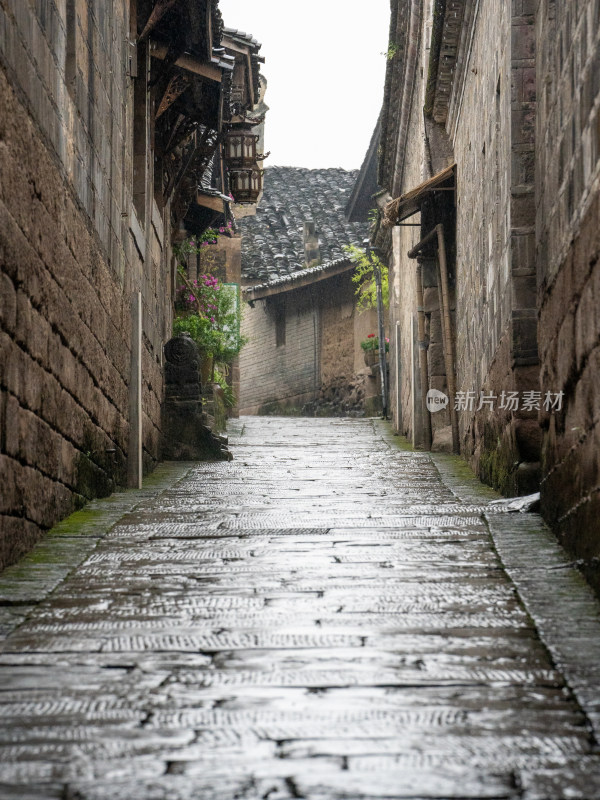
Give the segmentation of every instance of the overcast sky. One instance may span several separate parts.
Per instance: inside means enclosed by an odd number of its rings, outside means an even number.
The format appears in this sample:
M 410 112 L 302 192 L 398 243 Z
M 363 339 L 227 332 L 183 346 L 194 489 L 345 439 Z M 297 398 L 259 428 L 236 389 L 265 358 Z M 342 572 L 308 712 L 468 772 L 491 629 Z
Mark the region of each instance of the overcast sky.
M 269 82 L 265 101 L 270 108 L 266 121 L 266 150 L 272 153 L 264 166 L 342 167 L 350 170 L 361 166 L 381 107 L 385 72 L 390 8 L 389 0 L 305 0 L 299 3 L 289 3 L 284 0 L 219 0 L 225 26 L 251 33 L 263 45 L 260 52 L 267 61 L 260 68 Z

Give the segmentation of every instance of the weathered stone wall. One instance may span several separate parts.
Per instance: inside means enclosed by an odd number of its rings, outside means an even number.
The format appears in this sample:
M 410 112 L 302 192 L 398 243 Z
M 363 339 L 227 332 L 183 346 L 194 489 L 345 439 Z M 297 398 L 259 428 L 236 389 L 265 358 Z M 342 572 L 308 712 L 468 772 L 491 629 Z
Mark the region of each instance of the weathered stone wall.
M 313 291 L 319 302 L 321 314 L 321 385 L 324 390 L 334 381 L 340 378 L 350 381 L 354 371 L 354 328 L 355 306 L 353 287 L 349 275 L 345 274 L 316 284 Z
M 455 210 L 450 195 L 441 193 L 430 203 L 427 192 L 422 196 L 422 217 L 416 214 L 405 222 L 424 226 L 395 228 L 388 246 L 392 254 L 390 329 L 393 347 L 390 384 L 395 425 L 418 445 L 424 443 L 427 415 L 423 418 L 421 393 L 429 388 L 448 392 L 436 271 L 430 249 L 423 252 L 425 333 L 428 346 L 428 386 L 421 387 L 417 334 L 417 262 L 407 258 L 407 252 L 439 222 L 444 222 L 450 274 L 450 303 L 454 310 L 457 391 L 469 398 L 458 413 L 461 450 L 484 479 L 507 492 L 515 493 L 530 488 L 539 456 L 539 430 L 535 412 L 500 408 L 502 392 L 537 389 L 537 363 L 534 230 L 535 66 L 534 14 L 530 0 L 473 4 L 452 1 L 444 7 L 426 0 L 413 6 L 402 70 L 404 85 L 395 89 L 402 96 L 400 140 L 396 144 L 394 174 L 385 176 L 394 198 L 410 191 L 454 161 L 456 165 Z M 449 445 L 448 412 L 431 414 L 434 447 Z M 493 397 L 494 408 L 479 402 L 481 392 Z M 454 210 L 456 217 L 456 237 L 452 236 Z
M 461 52 L 463 82 L 453 86 L 453 101 L 447 125 L 457 165 L 456 306 L 457 391 L 474 393 L 475 401 L 459 411 L 461 448 L 482 478 L 508 494 L 535 489 L 535 464 L 539 459 L 539 433 L 535 410 L 522 411 L 523 392 L 537 388 L 538 366 L 536 339 L 533 174 L 535 139 L 535 32 L 532 4 L 526 0 L 519 0 L 511 4 L 500 2 L 481 4 L 472 23 L 471 46 Z M 502 408 L 502 392 L 519 392 L 520 409 Z M 486 405 L 479 402 L 482 391 L 491 401 Z
M 539 333 L 542 392 L 564 392 L 562 412 L 542 415 L 544 434 L 543 452 L 542 511 L 566 545 L 587 562 L 588 575 L 599 588 L 600 573 L 590 560 L 600 556 L 599 520 L 600 516 L 600 321 L 600 31 L 600 0 L 564 4 L 548 0 L 540 0 L 537 19 L 539 110 L 537 125 L 538 151 L 536 178 L 537 227 L 537 256 L 539 287 Z
M 473 42 L 464 67 L 465 82 L 460 115 L 450 117 L 449 129 L 455 128 L 453 143 L 457 165 L 456 293 L 456 355 L 457 391 L 473 392 L 477 399 L 481 390 L 497 389 L 490 379 L 494 374 L 503 381 L 510 380 L 511 370 L 509 339 L 511 313 L 509 172 L 511 130 L 510 5 L 501 2 L 483 4 L 474 23 Z M 476 421 L 478 401 L 473 407 L 459 411 L 461 450 L 468 456 L 476 454 L 478 461 L 485 446 L 485 431 L 494 415 L 486 412 Z
M 320 357 L 321 371 L 317 413 L 342 415 L 368 412 L 373 405 L 372 399 L 377 393 L 377 381 L 370 368 L 366 366 L 360 342 L 371 333 L 377 334 L 377 315 L 375 310 L 359 312 L 356 305 L 355 287 L 351 279 L 352 272 L 347 272 L 316 285 L 314 290 L 320 305 L 321 328 L 320 339 Z
M 480 8 L 468 61 L 464 67 L 466 76 L 461 114 L 456 121 L 456 131 L 453 142 L 457 166 L 457 246 L 456 261 L 457 325 L 457 385 L 459 390 L 478 392 L 484 387 L 490 366 L 502 338 L 509 326 L 511 309 L 509 259 L 509 197 L 510 89 L 510 17 L 505 3 L 488 3 Z M 464 441 L 472 421 L 468 414 L 460 414 L 460 430 Z
M 129 25 L 122 2 L 31 3 L 20 0 L 0 0 L 0 281 L 0 452 L 1 515 L 0 566 L 12 562 L 56 521 L 90 497 L 106 493 L 125 480 L 129 441 L 129 411 L 131 304 L 133 292 L 143 292 L 143 422 L 145 467 L 158 457 L 162 392 L 161 350 L 170 325 L 161 216 L 149 201 L 148 225 L 141 226 L 131 207 L 131 82 L 127 77 L 128 54 L 126 41 Z
M 423 445 L 421 403 L 421 388 L 419 383 L 418 362 L 419 357 L 416 339 L 417 309 L 417 262 L 408 258 L 407 254 L 421 238 L 420 213 L 406 220 L 407 225 L 417 227 L 399 226 L 394 228 L 391 243 L 391 258 L 389 262 L 390 312 L 390 401 L 395 427 L 417 445 Z M 403 162 L 398 177 L 397 195 L 412 190 L 430 176 L 424 145 L 424 132 L 423 110 L 425 95 L 425 81 L 416 79 L 414 88 L 410 95 L 410 110 L 407 116 L 406 140 L 398 157 Z M 417 74 L 427 75 L 433 6 L 431 0 L 427 0 L 422 7 L 422 25 L 414 23 L 411 27 L 414 37 L 409 43 L 409 48 L 415 51 L 414 55 Z

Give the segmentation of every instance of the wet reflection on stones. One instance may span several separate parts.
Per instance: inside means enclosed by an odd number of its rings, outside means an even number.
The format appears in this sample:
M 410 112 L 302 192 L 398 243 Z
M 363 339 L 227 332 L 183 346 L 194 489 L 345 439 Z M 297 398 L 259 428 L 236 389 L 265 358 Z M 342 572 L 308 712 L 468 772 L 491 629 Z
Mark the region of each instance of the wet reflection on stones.
M 85 559 L 44 601 L 1 619 L 8 632 L 0 656 L 0 798 L 92 800 L 259 800 L 363 798 L 584 798 L 600 796 L 600 763 L 589 723 L 537 633 L 495 551 L 485 517 L 488 494 L 463 501 L 447 486 L 429 455 L 396 449 L 381 426 L 370 420 L 248 419 L 231 438 L 234 462 L 191 466 L 187 475 L 123 515 Z

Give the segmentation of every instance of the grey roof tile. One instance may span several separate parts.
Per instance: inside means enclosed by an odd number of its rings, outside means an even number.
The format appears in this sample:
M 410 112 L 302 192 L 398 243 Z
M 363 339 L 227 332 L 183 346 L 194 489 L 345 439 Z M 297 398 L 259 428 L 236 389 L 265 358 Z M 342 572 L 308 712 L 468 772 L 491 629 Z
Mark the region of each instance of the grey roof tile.
M 322 265 L 344 257 L 343 247 L 350 244 L 360 245 L 368 233 L 368 225 L 364 223 L 348 223 L 344 216 L 344 210 L 358 172 L 334 168 L 326 169 L 314 169 L 291 167 L 270 167 L 265 170 L 263 196 L 255 216 L 242 218 L 238 223 L 242 236 L 242 274 L 245 280 L 273 280 L 273 277 L 292 275 L 305 269 L 303 235 L 303 221 L 314 220 L 319 241 Z

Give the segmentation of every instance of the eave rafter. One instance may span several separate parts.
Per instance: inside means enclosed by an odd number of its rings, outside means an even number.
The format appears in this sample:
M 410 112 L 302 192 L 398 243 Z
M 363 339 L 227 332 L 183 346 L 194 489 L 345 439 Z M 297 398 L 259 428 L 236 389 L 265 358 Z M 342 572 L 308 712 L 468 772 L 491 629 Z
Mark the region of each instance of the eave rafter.
M 182 0 L 157 0 L 148 20 L 145 25 L 143 30 L 139 37 L 140 41 L 145 40 L 168 12 L 177 4 Z

